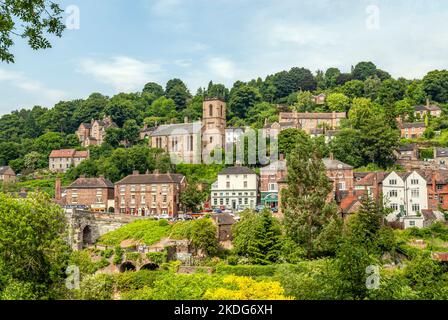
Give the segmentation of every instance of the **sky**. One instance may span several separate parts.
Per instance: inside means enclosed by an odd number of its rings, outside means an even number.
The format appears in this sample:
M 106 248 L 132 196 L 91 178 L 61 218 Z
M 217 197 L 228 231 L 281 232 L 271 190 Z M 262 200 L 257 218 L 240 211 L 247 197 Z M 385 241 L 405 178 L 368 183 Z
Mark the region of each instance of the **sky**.
M 164 86 L 169 79 L 180 77 L 194 94 L 199 87 L 206 87 L 210 80 L 231 87 L 236 80 L 246 81 L 296 67 L 304 67 L 313 71 L 336 67 L 347 73 L 358 61 L 371 61 L 395 77 L 420 78 L 433 69 L 448 69 L 448 1 L 439 0 L 203 0 L 56 0 L 65 11 L 64 20 L 70 28 L 65 31 L 62 38 L 51 38 L 52 49 L 34 51 L 20 38 L 11 49 L 16 61 L 13 65 L 0 62 L 0 115 L 21 108 L 30 108 L 36 105 L 51 107 L 60 100 L 83 99 L 95 91 L 110 96 L 122 92 L 140 92 L 146 82 L 154 81 Z

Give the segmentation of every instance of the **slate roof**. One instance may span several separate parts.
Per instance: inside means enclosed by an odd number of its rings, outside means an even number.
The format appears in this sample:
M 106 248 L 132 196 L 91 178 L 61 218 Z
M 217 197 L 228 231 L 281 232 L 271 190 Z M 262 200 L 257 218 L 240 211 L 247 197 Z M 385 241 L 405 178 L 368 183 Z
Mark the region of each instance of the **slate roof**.
M 130 175 L 116 183 L 116 185 L 137 184 L 177 184 L 182 182 L 185 177 L 181 174 L 174 174 L 168 173 L 166 174 L 156 174 Z
M 0 175 L 2 175 L 6 173 L 6 171 L 11 170 L 14 174 L 14 172 L 11 167 L 7 166 L 1 166 L 0 169 Z
M 81 126 L 82 124 L 85 128 L 89 129 L 93 128 L 92 127 L 91 123 L 81 123 Z
M 323 160 L 324 164 L 327 170 L 346 169 L 353 169 L 353 167 L 338 160 L 334 159 L 334 160 L 326 158 L 324 159 Z
M 310 113 L 307 112 L 303 113 L 282 113 L 280 114 L 280 118 L 285 119 L 333 119 L 333 117 L 338 118 L 346 118 L 346 114 L 344 113 Z
M 194 123 L 188 123 L 176 124 L 162 125 L 160 126 L 151 133 L 151 136 L 168 136 L 174 133 L 179 134 L 196 134 L 201 132 L 202 127 L 202 123 L 200 122 L 196 122 Z
M 114 188 L 114 184 L 109 180 L 102 177 L 98 178 L 79 178 L 67 187 L 67 189 L 74 189 L 93 188 Z
M 220 175 L 224 175 L 241 174 L 257 174 L 249 168 L 248 167 L 240 166 L 236 166 L 234 167 L 229 167 L 222 170 L 219 174 Z

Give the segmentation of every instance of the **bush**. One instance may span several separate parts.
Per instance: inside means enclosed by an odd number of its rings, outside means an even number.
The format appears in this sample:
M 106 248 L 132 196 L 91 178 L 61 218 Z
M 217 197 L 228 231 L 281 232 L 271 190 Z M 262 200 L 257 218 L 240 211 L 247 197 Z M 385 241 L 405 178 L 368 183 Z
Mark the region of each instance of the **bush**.
M 113 288 L 114 284 L 113 277 L 107 274 L 99 274 L 95 276 L 89 276 L 82 280 L 80 287 L 80 298 L 83 300 L 111 300 L 113 297 Z
M 163 273 L 159 271 L 142 270 L 137 272 L 128 272 L 115 275 L 115 282 L 118 290 L 123 291 L 136 290 L 144 288 L 146 286 L 152 287 L 159 276 L 160 277 Z
M 101 251 L 100 255 L 105 258 L 108 259 L 114 254 L 114 250 L 112 249 L 106 249 L 102 251 Z
M 154 263 L 159 265 L 167 261 L 167 252 L 165 251 L 162 252 L 148 252 L 146 255 L 149 260 Z
M 113 263 L 116 265 L 118 265 L 122 263 L 123 259 L 123 250 L 120 246 L 116 246 L 114 252 L 115 255 L 114 256 Z
M 125 256 L 126 256 L 125 259 L 126 261 L 139 262 L 141 259 L 141 254 L 137 252 L 127 252 Z
M 279 265 L 229 265 L 221 264 L 216 267 L 215 272 L 218 274 L 245 276 L 256 277 L 265 276 L 269 277 L 274 275 Z

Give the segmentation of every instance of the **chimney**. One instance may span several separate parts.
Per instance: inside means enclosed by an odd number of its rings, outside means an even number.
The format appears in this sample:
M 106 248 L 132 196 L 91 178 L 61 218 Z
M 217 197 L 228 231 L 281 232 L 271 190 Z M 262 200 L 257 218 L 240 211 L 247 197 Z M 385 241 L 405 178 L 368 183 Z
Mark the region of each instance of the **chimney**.
M 105 176 L 103 175 L 99 175 L 100 180 L 101 179 L 105 179 Z
M 189 120 L 187 116 L 185 117 L 184 118 L 184 123 L 187 124 Z
M 81 175 L 78 177 L 83 179 L 87 177 L 84 175 Z
M 426 106 L 429 107 L 430 105 L 430 100 L 428 97 L 426 100 Z
M 268 120 L 269 119 L 265 118 L 265 126 L 269 125 L 268 124 Z
M 279 160 L 283 161 L 284 159 L 285 161 L 285 157 L 284 153 L 280 153 L 279 156 Z
M 134 170 L 133 173 L 134 177 L 135 176 L 139 175 L 139 171 L 138 170 Z
M 60 201 L 62 198 L 62 194 L 61 181 L 60 177 L 57 177 L 55 183 L 55 200 Z
M 331 160 L 334 160 L 334 154 L 331 152 L 329 156 L 330 161 Z

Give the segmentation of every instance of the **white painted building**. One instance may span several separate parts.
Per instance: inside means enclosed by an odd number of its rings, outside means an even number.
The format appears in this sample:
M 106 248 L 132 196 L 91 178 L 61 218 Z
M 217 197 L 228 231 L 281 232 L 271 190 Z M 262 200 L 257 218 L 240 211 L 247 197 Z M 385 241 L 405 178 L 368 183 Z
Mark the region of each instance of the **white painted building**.
M 222 170 L 218 175 L 218 180 L 211 186 L 211 204 L 213 208 L 225 208 L 229 209 L 250 208 L 254 209 L 257 205 L 258 187 L 258 177 L 256 173 L 247 167 L 239 166 L 231 167 Z
M 418 172 L 414 171 L 413 172 L 401 173 L 393 172 L 386 176 L 382 184 L 383 202 L 384 206 L 391 208 L 394 211 L 386 217 L 388 221 L 395 221 L 398 217 L 400 221 L 409 220 L 410 217 L 418 217 L 422 215 L 422 211 L 428 209 L 427 181 Z

